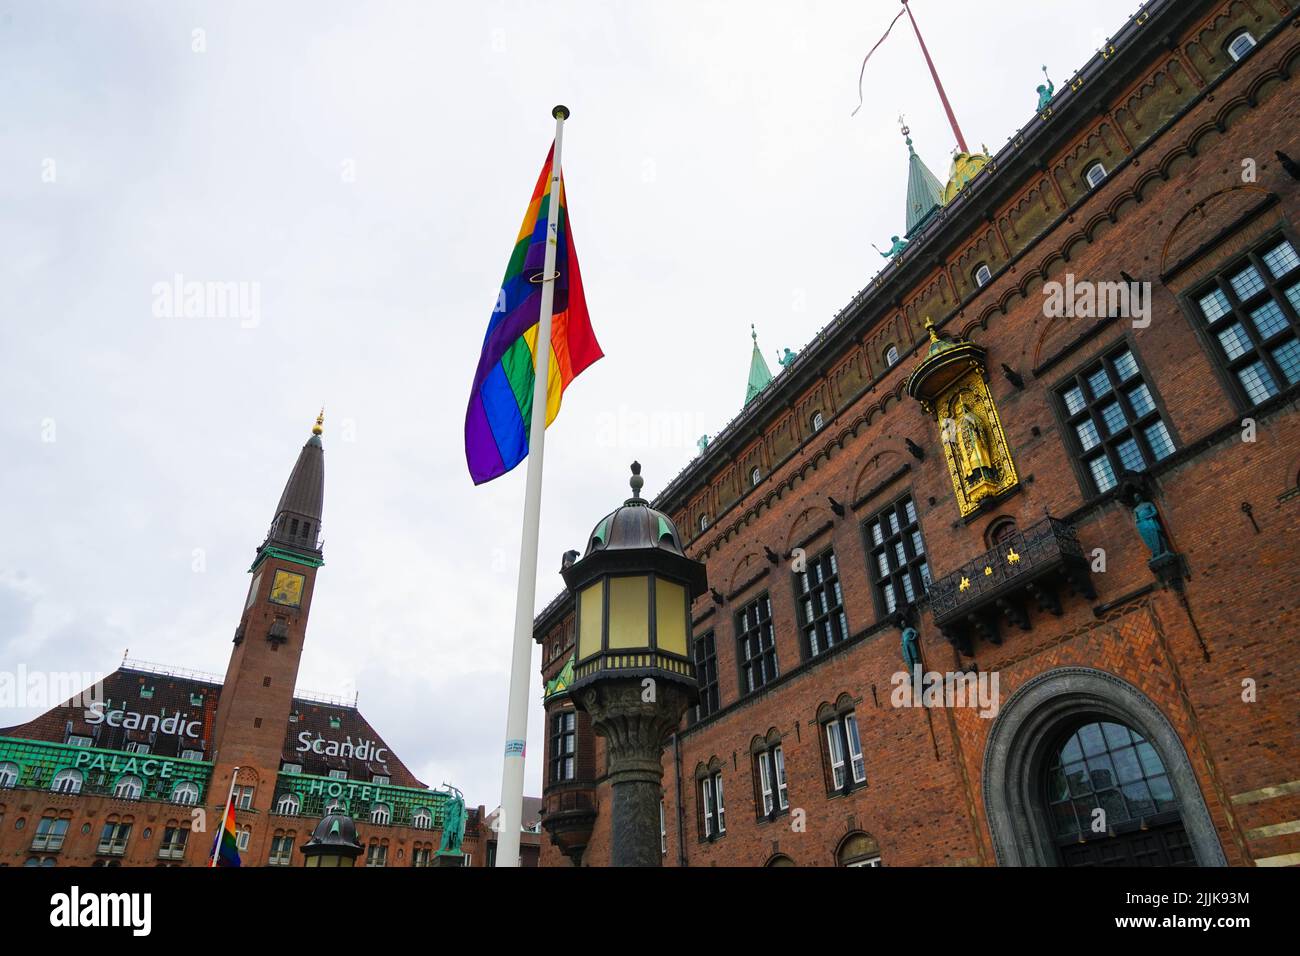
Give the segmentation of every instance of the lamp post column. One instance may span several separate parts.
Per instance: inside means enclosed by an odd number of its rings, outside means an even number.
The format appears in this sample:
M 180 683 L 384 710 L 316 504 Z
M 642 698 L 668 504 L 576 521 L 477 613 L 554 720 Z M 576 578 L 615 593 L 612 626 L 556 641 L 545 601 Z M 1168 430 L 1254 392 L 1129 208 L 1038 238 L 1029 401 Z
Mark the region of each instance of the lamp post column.
M 605 739 L 612 798 L 611 817 L 611 864 L 615 866 L 660 866 L 662 862 L 660 815 L 663 770 L 662 759 L 665 744 L 680 725 L 680 721 L 690 703 L 690 690 L 673 682 L 631 678 L 603 681 L 584 690 L 581 703 L 591 716 L 594 731 Z

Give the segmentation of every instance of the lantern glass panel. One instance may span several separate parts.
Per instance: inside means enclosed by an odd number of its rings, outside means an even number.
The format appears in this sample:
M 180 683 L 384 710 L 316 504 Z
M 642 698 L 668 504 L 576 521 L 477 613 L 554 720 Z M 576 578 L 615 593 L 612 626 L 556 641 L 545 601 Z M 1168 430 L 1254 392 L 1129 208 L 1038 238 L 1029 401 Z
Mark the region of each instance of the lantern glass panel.
M 687 653 L 686 610 L 686 589 L 681 585 L 658 576 L 655 581 L 657 646 L 659 650 L 685 657 Z
M 609 649 L 649 648 L 649 579 L 645 575 L 609 578 Z
M 580 594 L 580 632 L 578 638 L 578 658 L 582 660 L 599 653 L 601 649 L 601 637 L 604 613 L 603 602 L 603 582 L 598 581 L 582 590 Z

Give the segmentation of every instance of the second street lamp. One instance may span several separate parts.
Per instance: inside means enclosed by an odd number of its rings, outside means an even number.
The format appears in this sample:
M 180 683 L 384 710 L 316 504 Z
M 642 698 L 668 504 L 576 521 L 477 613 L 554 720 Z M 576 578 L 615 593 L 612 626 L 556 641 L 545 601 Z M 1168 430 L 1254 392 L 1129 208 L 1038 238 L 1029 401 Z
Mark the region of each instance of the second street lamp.
M 639 493 L 644 484 L 639 463 L 632 463 L 632 497 L 600 521 L 592 531 L 583 557 L 562 571 L 566 584 L 575 597 L 577 644 L 573 681 L 569 689 L 575 706 L 590 713 L 595 733 L 605 738 L 612 797 L 612 864 L 618 866 L 660 866 L 660 809 L 663 746 L 678 727 L 683 713 L 699 696 L 689 645 L 691 601 L 708 589 L 705 566 L 685 556 L 677 529 L 669 517 L 651 508 Z

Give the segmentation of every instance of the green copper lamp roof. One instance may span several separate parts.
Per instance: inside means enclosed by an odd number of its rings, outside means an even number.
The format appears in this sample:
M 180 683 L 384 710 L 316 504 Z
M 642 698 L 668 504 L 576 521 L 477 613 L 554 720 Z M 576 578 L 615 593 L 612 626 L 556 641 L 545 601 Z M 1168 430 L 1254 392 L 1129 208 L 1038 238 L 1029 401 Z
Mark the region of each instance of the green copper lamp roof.
M 746 406 L 753 401 L 772 380 L 773 376 L 764 358 L 757 345 L 756 329 L 751 325 L 753 348 L 745 402 Z

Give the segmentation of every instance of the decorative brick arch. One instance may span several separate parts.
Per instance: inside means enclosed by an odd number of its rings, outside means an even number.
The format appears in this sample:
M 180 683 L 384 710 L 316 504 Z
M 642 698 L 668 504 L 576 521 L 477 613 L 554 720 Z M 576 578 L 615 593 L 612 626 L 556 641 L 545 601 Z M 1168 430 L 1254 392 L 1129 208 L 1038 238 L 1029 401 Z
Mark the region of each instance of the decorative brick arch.
M 1056 856 L 1039 783 L 1054 740 L 1067 722 L 1084 717 L 1109 718 L 1129 725 L 1154 746 L 1164 764 L 1178 798 L 1182 820 L 1199 866 L 1227 866 L 1227 862 L 1181 738 L 1163 712 L 1139 689 L 1111 673 L 1087 667 L 1062 667 L 1040 674 L 1019 688 L 1002 707 L 986 742 L 982 774 L 984 805 L 999 866 L 1055 866 Z

